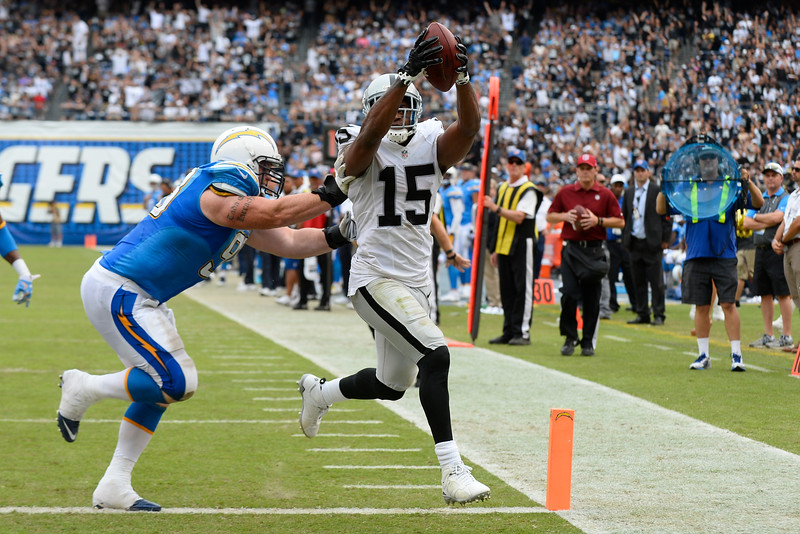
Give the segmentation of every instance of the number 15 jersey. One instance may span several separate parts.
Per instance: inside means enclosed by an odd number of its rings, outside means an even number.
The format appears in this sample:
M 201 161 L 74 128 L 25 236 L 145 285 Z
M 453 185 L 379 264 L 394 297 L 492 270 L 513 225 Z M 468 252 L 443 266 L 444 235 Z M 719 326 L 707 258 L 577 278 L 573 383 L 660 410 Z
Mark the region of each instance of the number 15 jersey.
M 350 183 L 348 196 L 353 203 L 353 214 L 358 226 L 357 250 L 351 265 L 349 288 L 349 295 L 375 278 L 391 278 L 412 287 L 426 287 L 430 285 L 429 269 L 432 244 L 430 229 L 431 214 L 436 193 L 443 179 L 437 157 L 438 138 L 444 131 L 442 124 L 438 119 L 430 119 L 418 124 L 416 132 L 405 147 L 384 138 L 373 160 L 362 176 Z M 348 125 L 337 132 L 337 143 L 340 154 L 354 140 L 360 131 L 360 126 Z

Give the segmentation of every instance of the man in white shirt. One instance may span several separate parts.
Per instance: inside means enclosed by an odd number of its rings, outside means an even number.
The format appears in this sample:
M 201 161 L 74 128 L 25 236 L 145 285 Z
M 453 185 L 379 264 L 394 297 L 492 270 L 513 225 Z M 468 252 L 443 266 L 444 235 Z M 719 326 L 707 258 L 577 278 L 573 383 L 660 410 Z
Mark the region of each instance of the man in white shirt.
M 784 274 L 789 287 L 792 300 L 796 307 L 800 308 L 800 245 L 800 197 L 800 160 L 795 160 L 792 165 L 792 171 L 791 175 L 796 187 L 789 197 L 787 202 L 783 220 L 777 230 L 772 243 L 772 248 L 776 253 L 784 255 Z M 796 350 L 797 346 L 791 349 Z

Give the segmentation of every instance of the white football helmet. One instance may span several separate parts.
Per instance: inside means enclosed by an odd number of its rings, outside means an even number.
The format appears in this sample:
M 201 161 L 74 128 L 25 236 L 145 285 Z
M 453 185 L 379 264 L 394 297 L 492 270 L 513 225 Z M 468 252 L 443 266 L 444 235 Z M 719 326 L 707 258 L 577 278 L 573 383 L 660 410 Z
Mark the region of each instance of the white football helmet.
M 284 167 L 282 158 L 272 137 L 264 130 L 250 126 L 237 126 L 226 131 L 217 138 L 212 148 L 210 161 L 234 161 L 244 164 L 256 174 L 262 194 L 277 197 L 282 193 L 284 182 Z
M 407 87 L 406 96 L 410 102 L 407 107 L 399 107 L 398 111 L 402 112 L 403 120 L 401 125 L 392 125 L 387 135 L 388 140 L 398 143 L 403 143 L 415 133 L 417 124 L 423 108 L 420 93 L 412 83 Z M 370 109 L 398 78 L 397 74 L 391 73 L 381 75 L 371 82 L 365 91 L 362 100 L 364 116 L 366 116 Z

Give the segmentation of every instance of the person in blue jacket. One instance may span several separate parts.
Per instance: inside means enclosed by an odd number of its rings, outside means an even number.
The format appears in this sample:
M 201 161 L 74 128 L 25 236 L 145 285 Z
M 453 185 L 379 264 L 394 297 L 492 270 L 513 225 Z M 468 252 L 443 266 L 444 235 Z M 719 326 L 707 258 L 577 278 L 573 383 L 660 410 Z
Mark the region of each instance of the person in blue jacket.
M 695 322 L 698 350 L 698 356 L 689 368 L 693 370 L 704 370 L 710 368 L 709 338 L 711 323 L 712 294 L 715 287 L 724 315 L 725 328 L 731 345 L 731 371 L 742 372 L 746 370 L 742 360 L 740 333 L 740 317 L 735 304 L 736 289 L 738 284 L 737 270 L 735 212 L 744 207 L 758 210 L 764 203 L 763 195 L 744 168 L 741 172 L 742 197 L 712 217 L 700 218 L 699 211 L 703 202 L 719 202 L 718 190 L 730 187 L 727 176 L 720 176 L 721 155 L 724 151 L 711 136 L 702 134 L 689 139 L 684 146 L 698 144 L 695 159 L 698 173 L 688 181 L 680 183 L 684 195 L 691 198 L 692 213 L 684 213 L 686 220 L 686 253 L 681 284 L 682 302 L 696 305 Z M 658 193 L 656 212 L 661 215 L 678 213 L 663 191 Z

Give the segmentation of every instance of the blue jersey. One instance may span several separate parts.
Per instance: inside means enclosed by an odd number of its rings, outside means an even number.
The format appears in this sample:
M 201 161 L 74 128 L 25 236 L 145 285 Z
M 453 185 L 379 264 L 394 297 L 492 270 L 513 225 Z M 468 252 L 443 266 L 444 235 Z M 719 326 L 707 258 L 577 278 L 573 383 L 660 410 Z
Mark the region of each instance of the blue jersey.
M 692 220 L 692 215 L 685 215 L 686 225 L 686 260 L 697 258 L 736 258 L 737 248 L 735 215 L 737 210 L 752 207 L 749 191 L 745 191 L 745 197 L 740 196 L 730 204 L 725 212 L 696 222 Z M 692 187 L 692 210 L 696 204 L 708 203 L 708 198 L 717 203 L 718 194 L 713 185 L 708 182 L 697 183 L 693 181 L 677 184 L 683 188 Z M 668 207 L 669 214 L 675 214 L 678 210 L 670 203 Z
M 474 204 L 473 198 L 473 194 L 479 194 L 480 190 L 480 179 L 474 178 L 464 183 L 461 186 L 463 194 L 464 209 L 464 213 L 462 217 L 461 224 L 464 225 L 472 223 L 473 215 L 472 213 Z
M 622 236 L 622 229 L 616 228 L 607 228 L 607 241 L 613 241 L 620 240 Z M 618 200 L 619 205 L 622 210 L 624 199 L 624 193 Z
M 454 218 L 460 220 L 463 216 L 463 196 L 461 188 L 455 185 L 449 185 L 451 186 L 439 190 L 442 197 L 445 221 L 444 222 L 448 229 L 451 229 L 454 219 Z
M 746 203 L 741 199 L 734 202 L 723 215 L 716 219 L 707 219 L 694 222 L 688 217 L 686 221 L 686 260 L 697 258 L 736 258 L 737 248 L 735 215 L 737 210 L 746 207 L 751 207 L 749 192 L 748 191 Z
M 194 169 L 182 180 L 173 193 L 161 200 L 140 223 L 101 258 L 100 264 L 107 269 L 133 281 L 159 302 L 164 302 L 199 282 L 208 279 L 211 272 L 218 266 L 234 257 L 249 237 L 249 231 L 233 229 L 217 225 L 204 216 L 200 207 L 200 195 L 211 186 L 221 194 L 244 196 L 260 196 L 258 178 L 244 165 L 233 162 L 213 162 Z
M 779 197 L 783 195 L 774 211 L 780 211 L 781 213 L 785 213 L 787 204 L 789 199 L 789 195 L 784 193 L 786 193 L 783 187 L 779 187 L 781 188 L 771 197 L 767 191 L 764 191 L 762 196 L 766 204 L 771 198 Z M 751 218 L 755 216 L 759 210 L 753 209 L 748 209 L 746 216 Z

